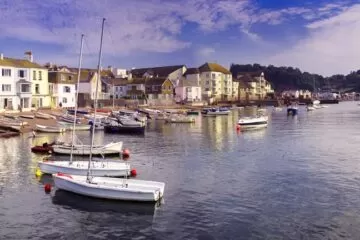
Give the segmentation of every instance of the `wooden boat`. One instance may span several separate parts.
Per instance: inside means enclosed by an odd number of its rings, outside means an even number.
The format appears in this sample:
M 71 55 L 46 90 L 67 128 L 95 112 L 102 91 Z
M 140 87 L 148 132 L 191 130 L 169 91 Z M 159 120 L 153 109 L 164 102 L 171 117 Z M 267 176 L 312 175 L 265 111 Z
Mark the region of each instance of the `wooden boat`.
M 35 129 L 37 131 L 51 133 L 62 133 L 66 131 L 66 128 L 57 126 L 47 126 L 36 124 Z
M 12 114 L 6 113 L 5 112 L 4 117 L 12 119 L 16 119 L 14 120 L 19 119 L 17 118 L 19 117 Z
M 91 129 L 91 125 L 85 124 L 76 124 L 75 127 L 75 131 L 87 131 Z M 73 125 L 69 123 L 65 122 L 59 122 L 61 121 L 57 122 L 62 125 L 66 130 L 73 130 Z
M 71 123 L 75 122 L 74 121 L 74 117 L 71 115 L 65 114 L 67 115 L 63 115 L 59 117 L 60 120 L 64 122 Z M 77 118 L 76 121 L 77 124 L 80 124 L 81 123 L 81 119 L 79 118 Z
M 24 118 L 30 119 L 34 119 L 36 117 L 34 115 L 30 114 L 21 114 L 23 115 L 19 115 L 19 117 Z
M 53 148 L 51 147 L 56 143 L 54 142 L 53 142 L 49 144 L 48 143 L 44 143 L 44 144 L 40 146 L 40 145 L 32 147 L 31 150 L 32 152 L 37 153 L 44 153 L 48 154 L 53 152 Z
M 15 136 L 19 136 L 20 134 L 19 132 L 7 130 L 0 130 L 0 138 L 7 138 Z
M 36 114 L 35 112 L 35 117 L 41 119 L 56 119 L 56 117 L 49 114 L 48 114 L 37 112 Z
M 266 116 L 258 116 L 254 117 L 243 117 L 238 120 L 238 125 L 240 128 L 240 130 L 253 129 L 262 128 L 267 127 L 268 123 L 268 117 Z
M 104 145 L 97 145 L 93 146 L 92 153 L 95 156 L 103 156 L 116 155 L 118 156 L 122 154 L 122 152 L 123 142 L 121 141 L 119 142 L 112 142 L 108 144 Z M 74 144 L 73 149 L 73 155 L 84 156 L 89 156 L 90 154 L 91 147 L 90 145 L 80 144 Z M 55 144 L 57 145 L 53 145 L 53 151 L 55 154 L 70 155 L 71 153 L 71 148 L 72 148 L 71 144 Z

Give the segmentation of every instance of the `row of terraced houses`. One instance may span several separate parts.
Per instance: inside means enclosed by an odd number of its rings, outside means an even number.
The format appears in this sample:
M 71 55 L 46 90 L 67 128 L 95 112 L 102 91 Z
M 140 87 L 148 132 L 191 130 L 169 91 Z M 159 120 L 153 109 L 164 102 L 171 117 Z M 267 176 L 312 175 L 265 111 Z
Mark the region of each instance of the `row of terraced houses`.
M 110 67 L 101 70 L 101 78 L 96 89 L 97 69 L 81 69 L 79 87 L 77 89 L 78 69 L 66 66 L 57 66 L 50 63 L 43 65 L 34 62 L 32 52 L 25 52 L 25 57 L 21 59 L 9 58 L 0 53 L 0 67 L 1 71 L 0 80 L 1 89 L 0 100 L 0 110 L 19 110 L 26 111 L 36 108 L 61 107 L 74 107 L 76 90 L 79 94 L 79 106 L 88 106 L 96 97 L 100 100 L 123 99 L 141 100 L 145 103 L 161 104 L 172 103 L 201 103 L 205 104 L 222 101 L 256 100 L 265 98 L 270 93 L 274 93 L 271 85 L 265 78 L 263 73 L 243 73 L 233 76 L 229 70 L 216 63 L 206 63 L 196 68 L 189 68 L 184 65 L 142 68 L 128 70 Z

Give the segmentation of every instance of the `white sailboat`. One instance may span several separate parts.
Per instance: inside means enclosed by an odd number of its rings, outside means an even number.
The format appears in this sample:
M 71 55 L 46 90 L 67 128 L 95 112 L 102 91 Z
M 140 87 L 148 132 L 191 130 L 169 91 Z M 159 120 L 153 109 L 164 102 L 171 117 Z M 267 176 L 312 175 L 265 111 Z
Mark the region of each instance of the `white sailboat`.
M 38 163 L 41 172 L 48 174 L 52 174 L 60 172 L 67 174 L 87 175 L 88 170 L 87 169 L 88 161 L 73 161 L 73 155 L 84 155 L 84 153 L 91 154 L 91 150 L 93 146 L 93 143 L 90 148 L 88 145 L 74 145 L 75 134 L 76 116 L 78 106 L 77 102 L 78 98 L 78 91 L 76 97 L 75 111 L 72 134 L 72 141 L 70 146 L 61 144 L 59 145 L 53 145 L 53 151 L 58 150 L 64 154 L 70 154 L 70 161 L 50 161 L 44 160 Z M 93 174 L 96 176 L 126 176 L 130 174 L 130 164 L 117 161 L 112 162 L 98 161 L 93 161 Z M 82 35 L 81 40 L 81 45 L 79 63 L 77 84 L 78 84 L 77 89 L 79 89 L 80 75 L 82 59 L 82 54 L 84 35 Z M 119 148 L 118 152 L 120 152 L 122 147 L 122 142 L 118 143 L 113 143 L 110 146 L 104 145 L 109 147 L 113 150 Z M 97 151 L 105 151 L 104 146 L 96 146 Z
M 88 167 L 87 176 L 70 175 L 61 173 L 53 174 L 54 182 L 55 186 L 60 189 L 78 194 L 97 198 L 118 200 L 139 201 L 157 201 L 162 198 L 164 193 L 165 183 L 159 182 L 128 179 L 118 179 L 106 177 L 94 177 L 94 171 L 92 161 L 92 151 L 94 143 L 94 133 L 95 129 L 93 127 L 92 132 L 90 155 L 88 163 Z M 98 70 L 97 83 L 99 81 L 101 61 L 103 36 L 105 19 L 103 19 L 102 24 L 99 58 L 98 63 Z M 95 113 L 96 115 L 97 101 L 97 97 L 96 95 L 94 105 Z M 98 83 L 96 85 L 96 91 L 98 88 Z

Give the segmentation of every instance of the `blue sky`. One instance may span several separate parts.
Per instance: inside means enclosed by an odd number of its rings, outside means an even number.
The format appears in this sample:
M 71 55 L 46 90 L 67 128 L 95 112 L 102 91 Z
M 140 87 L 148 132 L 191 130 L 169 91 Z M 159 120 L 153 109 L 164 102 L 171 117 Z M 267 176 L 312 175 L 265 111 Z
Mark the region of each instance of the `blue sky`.
M 87 67 L 96 67 L 102 16 L 107 19 L 105 27 L 103 65 L 123 68 L 156 66 L 176 64 L 184 64 L 190 67 L 198 66 L 207 61 L 219 63 L 227 67 L 232 63 L 256 63 L 298 67 L 302 70 L 327 75 L 338 73 L 346 73 L 360 68 L 360 8 L 360 1 L 300 0 L 134 0 L 108 0 L 104 1 L 92 0 L 75 1 L 71 0 L 16 0 L 10 1 L 2 0 L 0 11 L 0 50 L 5 56 L 22 58 L 25 50 L 32 50 L 36 61 L 40 63 L 52 62 L 61 65 L 77 66 L 81 33 L 86 35 L 83 64 Z

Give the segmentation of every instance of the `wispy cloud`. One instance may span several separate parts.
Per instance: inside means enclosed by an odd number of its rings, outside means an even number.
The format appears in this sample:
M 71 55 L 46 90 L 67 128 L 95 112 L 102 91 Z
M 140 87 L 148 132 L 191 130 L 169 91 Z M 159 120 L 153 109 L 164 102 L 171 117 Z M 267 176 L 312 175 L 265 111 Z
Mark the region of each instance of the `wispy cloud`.
M 260 23 L 274 25 L 280 24 L 294 17 L 300 17 L 306 19 L 319 19 L 315 16 L 328 16 L 344 8 L 344 4 L 329 4 L 316 8 L 290 8 L 271 10 L 263 9 L 252 0 L 184 0 L 180 1 L 174 0 L 138 0 L 134 1 L 118 0 L 108 0 L 104 1 L 94 0 L 77 1 L 69 0 L 54 0 L 50 1 L 36 0 L 15 0 L 3 2 L 0 6 L 0 25 L 1 33 L 0 38 L 7 37 L 28 41 L 51 44 L 62 47 L 61 56 L 71 55 L 78 51 L 80 34 L 84 33 L 86 37 L 86 52 L 93 55 L 98 51 L 101 17 L 107 17 L 105 32 L 104 54 L 114 56 L 130 54 L 134 52 L 143 52 L 166 53 L 177 51 L 192 46 L 191 40 L 183 40 L 182 33 L 184 26 L 188 23 L 196 24 L 198 31 L 211 32 L 223 31 L 233 26 L 254 41 L 261 41 L 261 33 L 251 31 L 252 26 Z
M 340 14 L 326 19 L 313 22 L 307 25 L 309 31 L 309 35 L 297 42 L 297 44 L 291 48 L 273 56 L 266 62 L 283 65 L 287 65 L 290 63 L 307 71 L 315 72 L 327 75 L 339 73 L 347 73 L 351 70 L 359 69 L 359 64 L 360 48 L 358 39 L 360 38 L 360 17 L 358 13 L 360 12 L 360 4 L 357 4 L 343 10 Z

